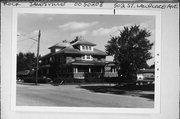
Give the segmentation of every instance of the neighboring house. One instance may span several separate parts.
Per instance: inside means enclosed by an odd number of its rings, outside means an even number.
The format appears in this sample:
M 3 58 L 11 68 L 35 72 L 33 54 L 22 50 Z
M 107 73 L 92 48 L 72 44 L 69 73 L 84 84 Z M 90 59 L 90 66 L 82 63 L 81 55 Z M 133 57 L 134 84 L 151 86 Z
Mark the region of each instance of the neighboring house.
M 155 76 L 155 70 L 153 69 L 142 69 L 138 71 L 137 74 L 137 82 L 144 83 L 150 83 L 154 82 Z
M 109 78 L 119 77 L 118 76 L 118 74 L 116 66 L 114 62 L 107 62 L 105 66 L 105 68 L 104 77 Z
M 25 70 L 17 72 L 17 80 L 22 80 L 24 77 L 29 76 L 30 72 L 30 70 Z
M 41 58 L 41 66 L 40 66 L 42 74 L 46 76 L 52 77 L 56 77 L 67 78 L 67 77 L 75 79 L 95 78 L 99 78 L 103 75 L 104 71 L 105 64 L 107 54 L 104 52 L 95 48 L 96 44 L 87 41 L 83 39 L 77 39 L 71 42 L 63 41 L 54 45 L 50 47 L 49 46 L 50 52 L 50 53 L 42 57 Z

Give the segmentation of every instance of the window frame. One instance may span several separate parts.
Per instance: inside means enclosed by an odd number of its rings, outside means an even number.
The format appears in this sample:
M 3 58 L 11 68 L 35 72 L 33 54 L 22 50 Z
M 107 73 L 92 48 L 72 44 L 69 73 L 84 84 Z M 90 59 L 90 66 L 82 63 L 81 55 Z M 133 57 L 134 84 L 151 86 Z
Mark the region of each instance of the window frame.
M 93 59 L 92 55 L 84 55 L 80 58 L 83 60 L 93 60 Z M 89 58 L 88 59 L 88 57 L 89 57 Z

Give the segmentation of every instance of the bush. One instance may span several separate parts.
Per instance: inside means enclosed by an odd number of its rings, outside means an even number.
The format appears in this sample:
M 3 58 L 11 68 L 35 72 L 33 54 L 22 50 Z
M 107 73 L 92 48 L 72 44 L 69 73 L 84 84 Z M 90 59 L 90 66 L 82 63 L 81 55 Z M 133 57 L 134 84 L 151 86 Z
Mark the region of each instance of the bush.
M 29 83 L 36 83 L 36 77 L 25 77 L 24 80 L 24 82 Z M 47 83 L 51 81 L 51 79 L 49 78 L 42 77 L 38 77 L 38 83 Z

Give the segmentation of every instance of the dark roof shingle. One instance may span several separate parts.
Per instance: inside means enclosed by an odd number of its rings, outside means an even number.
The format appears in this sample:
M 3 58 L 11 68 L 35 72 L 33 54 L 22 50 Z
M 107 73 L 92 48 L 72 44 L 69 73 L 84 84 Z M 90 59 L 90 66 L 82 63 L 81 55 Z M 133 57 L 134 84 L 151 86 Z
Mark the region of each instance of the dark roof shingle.
M 80 39 L 75 42 L 71 44 L 74 46 L 75 45 L 83 45 L 96 46 L 96 44 L 90 42 L 85 40 Z
M 63 48 L 71 46 L 69 45 L 71 44 L 67 41 L 62 41 L 48 48 L 48 49 L 55 48 L 53 47 L 58 48 Z

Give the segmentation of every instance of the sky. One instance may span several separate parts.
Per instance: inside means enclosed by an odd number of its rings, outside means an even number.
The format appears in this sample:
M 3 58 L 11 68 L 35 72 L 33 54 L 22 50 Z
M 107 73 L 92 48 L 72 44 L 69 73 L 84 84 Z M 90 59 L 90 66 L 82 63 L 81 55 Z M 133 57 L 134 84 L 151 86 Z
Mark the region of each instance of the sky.
M 41 33 L 40 42 L 40 52 L 41 56 L 42 56 L 50 52 L 49 47 L 55 44 L 64 40 L 71 41 L 77 36 L 82 36 L 82 38 L 88 41 L 96 44 L 95 48 L 105 51 L 105 46 L 112 36 L 118 36 L 119 34 L 119 30 L 123 30 L 123 27 L 126 26 L 136 25 L 140 25 L 140 27 L 144 29 L 144 28 L 151 32 L 151 36 L 147 38 L 152 42 L 155 42 L 155 17 L 153 16 L 148 16 L 126 15 L 87 15 L 65 14 L 38 14 L 24 13 L 20 13 L 22 14 L 18 14 L 17 33 L 17 53 L 22 52 L 26 53 L 27 52 L 32 52 L 36 53 L 37 51 L 37 43 L 38 42 L 34 41 L 38 39 L 38 32 L 40 29 Z M 147 62 L 151 66 L 154 62 L 154 58 L 153 58 Z M 154 57 L 154 47 L 153 45 L 151 52 L 153 57 Z M 105 59 L 109 61 L 113 60 L 112 56 Z

